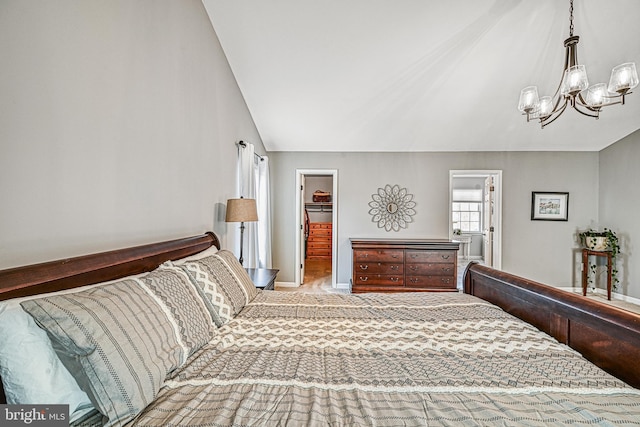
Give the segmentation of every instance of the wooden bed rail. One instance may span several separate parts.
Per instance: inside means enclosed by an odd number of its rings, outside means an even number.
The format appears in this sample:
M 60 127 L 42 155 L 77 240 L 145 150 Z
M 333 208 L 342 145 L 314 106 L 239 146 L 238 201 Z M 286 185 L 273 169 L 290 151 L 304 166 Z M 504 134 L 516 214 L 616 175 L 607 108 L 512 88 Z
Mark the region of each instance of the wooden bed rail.
M 464 274 L 464 292 L 479 297 L 500 307 L 507 312 L 529 323 L 579 352 L 587 359 L 606 371 L 636 388 L 640 388 L 640 315 L 589 299 L 583 296 L 542 284 L 472 262 L 467 267 Z

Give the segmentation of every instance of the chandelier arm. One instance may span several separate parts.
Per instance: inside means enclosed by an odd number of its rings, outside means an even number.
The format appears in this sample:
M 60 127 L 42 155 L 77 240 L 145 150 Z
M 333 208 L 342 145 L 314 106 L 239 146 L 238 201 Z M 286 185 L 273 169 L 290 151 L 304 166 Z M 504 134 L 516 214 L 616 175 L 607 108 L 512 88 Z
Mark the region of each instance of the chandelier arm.
M 581 105 L 579 104 L 574 103 L 572 106 L 574 110 L 575 110 L 581 114 L 590 117 L 595 118 L 599 118 L 599 110 L 594 110 L 588 107 L 585 107 L 581 106 L 584 108 L 588 108 L 590 112 L 591 111 L 593 111 L 597 114 L 593 114 L 584 111 L 579 108 L 577 108 Z
M 563 113 L 566 109 L 568 104 L 568 100 L 569 99 L 565 98 L 565 101 L 560 110 L 556 111 L 555 111 L 550 115 L 545 118 L 540 119 L 541 127 L 542 128 L 552 123 L 563 114 Z
M 566 97 L 560 96 L 561 97 L 557 97 L 552 110 L 549 115 L 550 116 L 566 108 L 567 101 L 568 101 Z M 561 102 L 564 98 L 564 102 L 561 107 Z M 556 97 L 556 93 L 552 99 Z

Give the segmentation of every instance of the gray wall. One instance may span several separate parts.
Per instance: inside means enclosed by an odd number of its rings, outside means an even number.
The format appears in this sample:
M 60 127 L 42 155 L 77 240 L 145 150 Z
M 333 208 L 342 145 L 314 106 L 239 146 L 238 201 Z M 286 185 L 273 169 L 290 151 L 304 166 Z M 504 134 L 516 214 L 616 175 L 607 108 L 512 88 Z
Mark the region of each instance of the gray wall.
M 599 195 L 599 224 L 600 228 L 607 227 L 615 231 L 620 239 L 622 252 L 618 265 L 620 282 L 618 292 L 640 299 L 640 160 L 640 130 L 601 151 L 599 169 L 600 180 Z
M 223 223 L 226 198 L 235 197 L 235 142 L 241 139 L 256 143 L 258 153 L 265 151 L 203 6 L 199 0 L 140 0 L 28 2 L 20 0 L 3 0 L 0 21 L 0 57 L 0 249 L 0 268 L 10 267 L 214 230 L 227 248 L 235 245 L 238 230 Z M 635 133 L 599 153 L 271 153 L 274 223 L 274 267 L 281 269 L 279 280 L 292 282 L 294 273 L 295 168 L 338 169 L 338 282 L 347 283 L 351 274 L 349 237 L 448 237 L 448 170 L 453 169 L 500 169 L 504 171 L 503 269 L 557 286 L 577 285 L 575 231 L 597 225 L 612 227 L 623 238 L 622 293 L 640 298 L 640 270 L 633 236 L 640 236 L 640 224 L 635 217 L 640 203 L 635 183 L 640 182 L 640 133 Z M 371 194 L 386 184 L 400 184 L 416 196 L 417 214 L 407 230 L 391 234 L 378 229 L 367 214 Z M 532 191 L 570 191 L 569 222 L 530 221 L 530 199 Z
M 265 151 L 201 1 L 197 0 L 114 0 L 98 2 L 79 0 L 33 2 L 18 0 L 3 0 L 0 15 L 0 94 L 0 268 L 15 266 L 215 230 L 229 248 L 235 243 L 237 228 L 227 227 L 224 222 L 224 204 L 229 197 L 235 197 L 237 147 L 233 143 L 241 139 L 257 143 L 257 152 Z
M 273 194 L 274 224 L 274 268 L 280 268 L 278 281 L 294 281 L 295 231 L 295 169 L 338 169 L 338 194 L 334 201 L 338 210 L 337 239 L 338 244 L 337 275 L 338 283 L 348 283 L 351 275 L 351 256 L 349 237 L 448 238 L 449 170 L 503 170 L 503 270 L 557 286 L 570 286 L 577 282 L 575 255 L 575 232 L 596 221 L 598 206 L 594 191 L 598 186 L 598 152 L 497 152 L 451 153 L 312 153 L 277 152 L 271 153 Z M 417 215 L 407 229 L 388 233 L 372 223 L 368 205 L 371 195 L 386 184 L 399 184 L 415 196 Z M 530 221 L 531 191 L 570 191 L 569 222 Z

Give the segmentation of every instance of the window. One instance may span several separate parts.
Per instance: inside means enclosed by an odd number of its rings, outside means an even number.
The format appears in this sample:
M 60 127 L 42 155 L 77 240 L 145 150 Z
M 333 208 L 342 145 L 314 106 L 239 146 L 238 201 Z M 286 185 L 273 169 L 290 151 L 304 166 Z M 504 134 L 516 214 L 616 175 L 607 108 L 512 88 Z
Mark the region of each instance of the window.
M 460 229 L 463 233 L 476 232 L 480 232 L 482 225 L 482 190 L 464 190 L 454 189 L 452 194 L 453 198 L 452 207 L 452 223 L 454 229 Z

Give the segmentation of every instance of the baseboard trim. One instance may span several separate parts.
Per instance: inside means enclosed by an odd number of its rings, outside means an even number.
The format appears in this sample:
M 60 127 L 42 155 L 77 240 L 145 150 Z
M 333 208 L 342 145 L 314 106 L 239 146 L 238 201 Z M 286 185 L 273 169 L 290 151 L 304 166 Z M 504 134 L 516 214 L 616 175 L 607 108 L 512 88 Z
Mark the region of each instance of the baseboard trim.
M 631 303 L 633 304 L 640 305 L 640 299 L 633 297 L 625 295 L 612 291 L 611 296 L 612 300 L 618 300 Z M 559 289 L 574 293 L 582 294 L 582 287 L 574 286 L 576 287 L 557 287 Z M 604 295 L 606 296 L 606 289 L 595 288 L 595 289 L 588 287 L 587 290 L 587 294 L 592 293 Z

